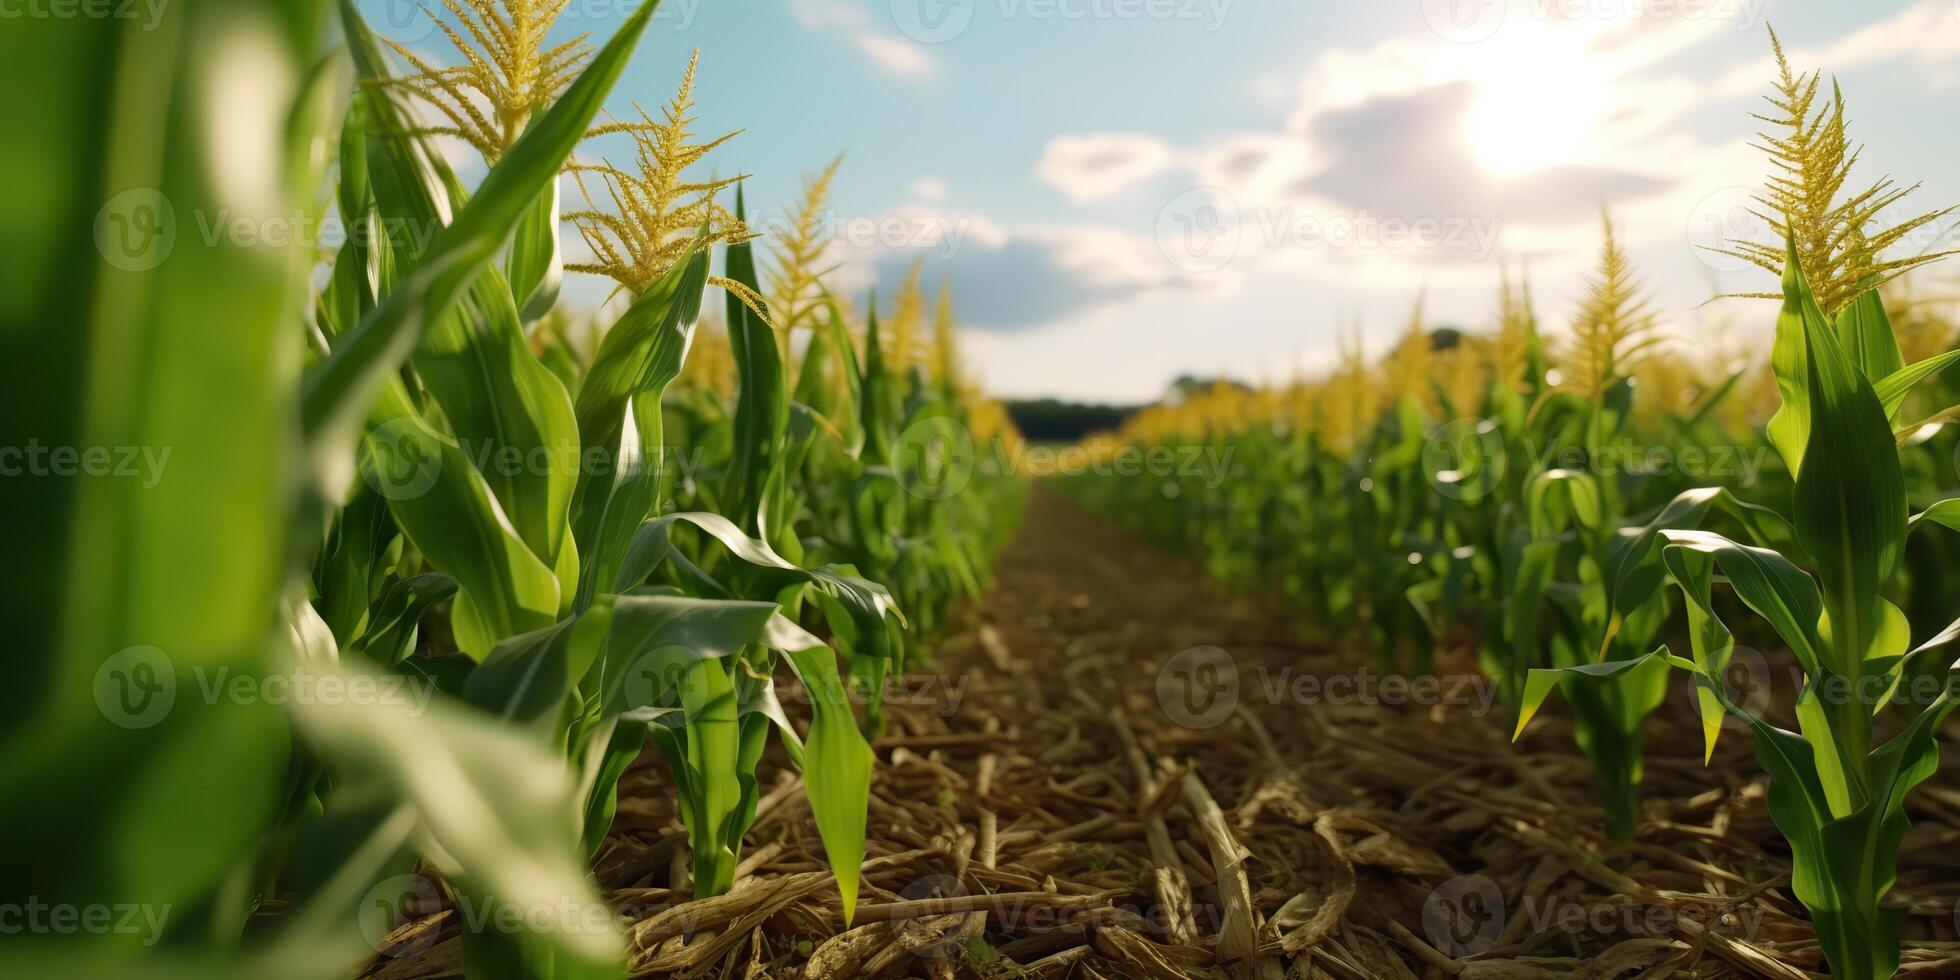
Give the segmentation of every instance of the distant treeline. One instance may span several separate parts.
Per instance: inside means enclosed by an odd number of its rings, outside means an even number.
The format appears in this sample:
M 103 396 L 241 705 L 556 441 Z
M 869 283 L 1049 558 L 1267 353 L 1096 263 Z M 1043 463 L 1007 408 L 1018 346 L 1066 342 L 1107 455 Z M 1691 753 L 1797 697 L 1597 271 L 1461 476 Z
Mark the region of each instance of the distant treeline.
M 1073 443 L 1094 432 L 1115 430 L 1141 407 L 1069 402 L 1048 398 L 1036 400 L 1005 402 L 1005 407 L 1015 426 L 1025 439 L 1035 442 Z

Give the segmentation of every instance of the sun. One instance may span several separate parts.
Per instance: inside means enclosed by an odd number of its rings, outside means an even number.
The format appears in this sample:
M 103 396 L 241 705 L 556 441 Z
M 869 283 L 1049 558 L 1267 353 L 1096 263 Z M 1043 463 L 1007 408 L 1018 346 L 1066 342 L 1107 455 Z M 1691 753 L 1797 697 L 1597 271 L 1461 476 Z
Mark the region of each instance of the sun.
M 1477 161 L 1494 176 L 1514 177 L 1588 156 L 1606 105 L 1606 82 L 1600 62 L 1588 54 L 1585 34 L 1572 30 L 1545 28 L 1494 39 L 1478 47 L 1466 73 L 1476 87 L 1476 97 L 1464 121 L 1466 142 Z

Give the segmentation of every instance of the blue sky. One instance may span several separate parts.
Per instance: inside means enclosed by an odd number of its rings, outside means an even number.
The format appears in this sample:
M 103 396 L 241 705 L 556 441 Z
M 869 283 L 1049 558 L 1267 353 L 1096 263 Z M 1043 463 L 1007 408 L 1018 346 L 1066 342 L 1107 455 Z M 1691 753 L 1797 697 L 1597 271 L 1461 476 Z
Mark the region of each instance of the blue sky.
M 668 0 L 615 93 L 614 110 L 665 100 L 693 47 L 700 47 L 700 132 L 745 131 L 712 158 L 723 172 L 747 171 L 751 208 L 773 213 L 793 199 L 801 176 L 845 153 L 833 196 L 841 288 L 890 287 L 916 254 L 926 256 L 930 280 L 950 274 L 972 371 L 996 394 L 1123 400 L 1153 399 L 1179 373 L 1226 373 L 1253 380 L 1326 370 L 1341 317 L 1359 318 L 1370 350 L 1388 347 L 1421 292 L 1429 322 L 1484 327 L 1494 314 L 1498 261 L 1529 270 L 1549 330 L 1562 330 L 1597 245 L 1603 203 L 1682 344 L 1709 348 L 1714 324 L 1728 321 L 1728 353 L 1764 332 L 1774 311 L 1741 300 L 1700 305 L 1718 290 L 1767 288 L 1767 275 L 1696 254 L 1725 223 L 1747 237 L 1756 229 L 1732 218 L 1765 173 L 1749 117 L 1772 79 L 1765 23 L 1774 23 L 1800 69 L 1824 68 L 1843 83 L 1854 137 L 1869 145 L 1858 175 L 1925 181 L 1912 200 L 1928 208 L 1960 200 L 1948 114 L 1960 63 L 1960 10 L 1953 1 L 1826 3 L 1786 0 L 951 0 Z M 571 0 L 558 30 L 603 38 L 633 5 L 629 0 Z M 404 0 L 360 0 L 383 29 Z

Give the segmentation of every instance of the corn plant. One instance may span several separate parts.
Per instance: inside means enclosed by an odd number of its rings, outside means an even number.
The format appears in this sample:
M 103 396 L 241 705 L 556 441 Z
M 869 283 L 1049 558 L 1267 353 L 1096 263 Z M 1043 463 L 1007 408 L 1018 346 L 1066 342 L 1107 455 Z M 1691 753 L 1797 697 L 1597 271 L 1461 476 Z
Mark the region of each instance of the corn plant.
M 180 463 L 154 490 L 87 482 L 5 485 L 57 568 L 23 575 L 22 636 L 50 654 L 22 674 L 4 782 L 14 885 L 48 902 L 177 908 L 153 962 L 159 975 L 345 976 L 391 926 L 389 883 L 421 866 L 466 898 L 525 911 L 523 932 L 465 931 L 462 968 L 470 977 L 619 975 L 625 949 L 585 870 L 610 825 L 620 773 L 650 740 L 673 772 L 699 897 L 728 889 L 757 800 L 756 766 L 773 730 L 804 779 L 848 919 L 854 907 L 872 755 L 848 702 L 838 661 L 895 660 L 902 620 L 889 591 L 842 565 L 804 560 L 838 550 L 810 532 L 809 480 L 845 478 L 804 465 L 819 447 L 854 464 L 864 442 L 792 397 L 790 358 L 762 299 L 739 189 L 681 173 L 721 142 L 693 143 L 688 132 L 692 71 L 663 114 L 618 122 L 596 116 L 657 6 L 643 4 L 603 47 L 543 41 L 564 3 L 474 0 L 445 5 L 458 26 L 437 21 L 466 64 L 445 68 L 371 34 L 349 2 L 339 5 L 341 46 L 322 59 L 321 4 L 173 4 L 154 34 L 112 19 L 8 34 L 9 68 L 56 77 L 113 68 L 108 128 L 88 131 L 81 81 L 73 111 L 27 122 L 69 169 L 48 172 L 60 207 L 107 215 L 73 297 L 16 294 L 33 327 L 7 331 L 10 363 L 43 365 L 7 388 L 28 441 L 173 446 Z M 721 287 L 737 388 L 707 407 L 728 429 L 711 492 L 666 465 L 666 394 L 683 370 L 709 285 Z M 350 233 L 332 252 L 234 241 L 145 252 L 164 221 L 237 209 L 322 222 L 325 201 Z M 388 703 L 194 701 L 182 692 L 205 671 L 253 684 L 306 672 L 344 687 L 429 686 L 426 712 Z M 0 955 L 11 974 L 129 976 L 142 949 L 122 935 L 16 944 Z M 556 302 L 564 272 L 609 274 L 627 298 L 624 312 L 575 352 Z M 430 140 L 455 137 L 489 165 L 481 185 L 465 189 Z M 792 727 L 771 680 L 785 664 L 811 695 L 809 728 Z M 87 219 L 67 215 L 34 231 L 50 256 L 86 247 Z M 634 162 L 622 168 L 571 153 L 586 138 L 631 141 Z M 565 266 L 559 222 L 577 225 L 597 259 Z M 561 172 L 591 191 L 585 210 L 560 209 Z M 825 404 L 839 418 L 859 409 L 848 396 Z M 103 207 L 96 186 L 132 189 Z M 944 506 L 989 507 L 979 492 Z M 161 702 L 161 720 L 127 716 Z M 414 70 L 393 75 L 389 51 Z
M 1785 430 L 1804 453 L 1787 461 L 1798 473 L 1794 503 L 1794 546 L 1779 550 L 1746 545 L 1707 531 L 1664 530 L 1660 539 L 1668 578 L 1687 602 L 1691 657 L 1677 657 L 1665 646 L 1616 670 L 1680 667 L 1694 676 L 1706 742 L 1711 753 L 1725 712 L 1738 718 L 1755 734 L 1757 757 L 1772 776 L 1771 814 L 1793 849 L 1793 890 L 1810 912 L 1834 976 L 1890 977 L 1898 967 L 1898 910 L 1880 907 L 1893 879 L 1906 794 L 1936 768 L 1935 728 L 1952 711 L 1955 623 L 1912 646 L 1913 627 L 1884 593 L 1897 570 L 1908 533 L 1925 525 L 1959 526 L 1960 505 L 1951 497 L 1909 516 L 1895 429 L 1898 405 L 1914 382 L 1957 357 L 1952 353 L 1894 369 L 1890 358 L 1856 362 L 1848 349 L 1861 341 L 1882 352 L 1891 333 L 1879 303 L 1858 296 L 1835 321 L 1821 311 L 1791 244 L 1776 342 L 1784 366 L 1799 360 L 1804 379 L 1800 426 Z M 1790 733 L 1751 714 L 1730 700 L 1721 679 L 1735 643 L 1713 600 L 1719 573 L 1742 603 L 1772 627 L 1800 663 L 1807 681 L 1795 707 L 1801 731 Z M 1891 738 L 1875 735 L 1883 711 L 1897 701 L 1901 705 Z
M 1887 181 L 1836 204 L 1855 152 L 1843 136 L 1841 99 L 1813 112 L 1817 76 L 1793 77 L 1777 45 L 1782 77 L 1772 102 L 1792 136 L 1767 140 L 1781 176 L 1762 200 L 1783 218 L 1782 302 L 1771 359 L 1782 401 L 1767 434 L 1796 478 L 1791 511 L 1794 538 L 1779 548 L 1751 546 L 1705 530 L 1662 529 L 1658 541 L 1667 577 L 1686 601 L 1690 657 L 1679 657 L 1663 644 L 1645 657 L 1570 669 L 1600 678 L 1674 666 L 1693 675 L 1706 745 L 1711 753 L 1725 714 L 1737 718 L 1754 733 L 1757 757 L 1771 776 L 1770 813 L 1792 847 L 1792 890 L 1809 911 L 1834 976 L 1889 978 L 1899 965 L 1899 911 L 1881 904 L 1894 879 L 1906 795 L 1937 768 L 1936 729 L 1953 708 L 1956 623 L 1926 635 L 1889 599 L 1910 531 L 1932 525 L 1960 526 L 1960 501 L 1948 497 L 1910 514 L 1900 446 L 1924 427 L 1906 422 L 1901 410 L 1913 386 L 1960 358 L 1960 351 L 1946 351 L 1906 365 L 1876 286 L 1921 259 L 1880 262 L 1875 247 L 1904 232 L 1864 236 L 1869 200 L 1897 200 Z M 1720 581 L 1788 646 L 1807 679 L 1794 708 L 1800 731 L 1783 730 L 1733 703 L 1721 681 L 1735 642 L 1713 598 Z M 1554 673 L 1533 674 L 1536 699 L 1550 689 Z M 1741 247 L 1737 253 L 1761 258 L 1761 247 Z M 1812 271 L 1827 290 L 1812 290 Z
M 389 511 L 407 543 L 455 585 L 452 622 L 458 650 L 481 663 L 466 679 L 466 700 L 541 731 L 582 774 L 585 849 L 596 849 L 611 821 L 615 783 L 648 737 L 669 759 L 689 836 L 697 895 L 728 889 L 758 794 L 754 771 L 770 730 L 779 730 L 800 765 L 849 915 L 853 908 L 871 758 L 843 694 L 832 648 L 793 623 L 806 591 L 816 588 L 856 618 L 861 636 L 882 635 L 900 621 L 885 589 L 839 571 L 802 569 L 777 555 L 765 539 L 786 426 L 785 371 L 758 300 L 739 196 L 733 214 L 712 203 L 725 182 L 692 183 L 682 172 L 721 141 L 693 145 L 688 131 L 693 65 L 662 118 L 597 131 L 632 136 L 637 170 L 594 164 L 616 210 L 571 213 L 600 261 L 571 269 L 611 275 L 632 301 L 606 333 L 572 392 L 524 343 L 516 295 L 496 269 L 481 273 L 456 315 L 437 322 L 409 363 L 420 391 L 388 378 L 370 421 L 370 475 L 380 481 L 433 460 L 428 489 L 389 495 Z M 662 395 L 681 370 L 710 280 L 728 291 L 727 334 L 741 366 L 735 454 L 722 503 L 740 522 L 710 513 L 655 514 L 664 471 Z M 455 182 L 391 99 L 384 69 L 356 47 L 372 106 L 385 122 L 369 140 L 370 195 L 341 200 L 348 213 L 378 212 L 383 220 L 440 221 L 442 198 L 457 194 Z M 718 581 L 686 562 L 663 583 L 653 576 L 676 564 L 667 534 L 676 522 L 699 528 L 726 550 L 729 569 Z M 780 655 L 811 691 L 816 716 L 806 740 L 787 724 L 768 681 Z M 551 461 L 514 477 L 480 462 L 506 453 Z M 525 954 L 498 947 L 504 937 L 471 933 L 485 963 Z M 726 242 L 725 278 L 708 276 L 709 246 Z M 413 270 L 418 256 L 396 246 L 394 262 Z

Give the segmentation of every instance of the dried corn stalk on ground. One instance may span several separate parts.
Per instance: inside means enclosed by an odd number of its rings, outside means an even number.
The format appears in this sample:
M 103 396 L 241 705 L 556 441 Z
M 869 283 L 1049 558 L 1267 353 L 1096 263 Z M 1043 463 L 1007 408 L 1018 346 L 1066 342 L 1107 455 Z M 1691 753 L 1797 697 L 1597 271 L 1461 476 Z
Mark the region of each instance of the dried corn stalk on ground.
M 894 690 L 873 788 L 864 893 L 853 925 L 845 929 L 807 806 L 792 773 L 776 759 L 735 890 L 719 898 L 690 902 L 683 838 L 663 766 L 649 755 L 622 782 L 619 814 L 597 874 L 631 925 L 636 975 L 704 977 L 1461 978 L 1499 980 L 1818 976 L 1824 968 L 1808 924 L 1787 891 L 1788 855 L 1764 808 L 1764 784 L 1743 736 L 1729 739 L 1704 771 L 1690 712 L 1655 715 L 1641 829 L 1632 845 L 1611 846 L 1590 803 L 1588 767 L 1559 723 L 1541 724 L 1517 747 L 1482 699 L 1466 651 L 1440 651 L 1436 682 L 1397 694 L 1352 668 L 1360 657 L 1298 640 L 1281 611 L 1215 594 L 1199 573 L 1051 493 L 1037 491 L 1019 538 L 1002 559 L 999 588 L 923 669 Z M 1908 909 L 1904 976 L 1959 976 L 1960 796 L 1933 785 L 1913 799 L 1896 894 Z M 405 926 L 366 975 L 390 980 L 460 975 L 458 924 L 448 912 Z M 1196 694 L 1179 682 L 1216 653 L 1174 656 L 1204 646 L 1228 652 L 1237 688 L 1209 673 Z

